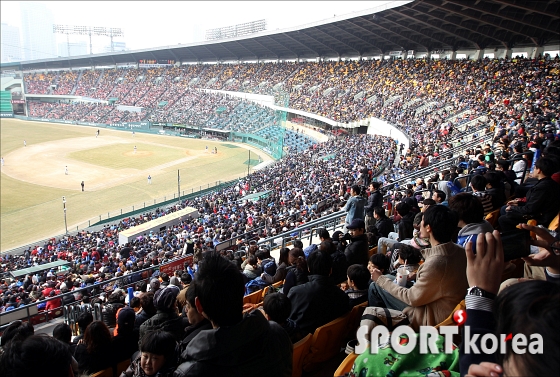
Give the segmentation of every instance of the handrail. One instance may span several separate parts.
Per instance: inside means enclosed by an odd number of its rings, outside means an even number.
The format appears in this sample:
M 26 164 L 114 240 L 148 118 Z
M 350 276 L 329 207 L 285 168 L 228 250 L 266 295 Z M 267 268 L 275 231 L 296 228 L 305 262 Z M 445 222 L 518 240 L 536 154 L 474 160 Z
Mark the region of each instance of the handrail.
M 91 289 L 100 289 L 103 291 L 108 284 L 119 280 L 123 287 L 130 285 L 135 284 L 139 281 L 150 279 L 152 274 L 146 278 L 140 278 L 138 281 L 123 283 L 123 280 L 128 279 L 130 280 L 133 276 L 142 276 L 144 272 L 159 270 L 163 266 L 165 266 L 178 260 L 184 258 L 184 256 L 179 256 L 165 263 L 153 266 L 125 275 L 113 278 L 97 283 L 64 293 L 25 305 L 17 308 L 8 312 L 0 313 L 0 318 L 5 315 L 19 311 L 25 310 L 29 313 L 28 309 L 51 300 L 58 298 L 62 298 L 66 296 L 75 294 L 77 292 L 82 292 Z M 29 321 L 29 314 L 27 318 Z

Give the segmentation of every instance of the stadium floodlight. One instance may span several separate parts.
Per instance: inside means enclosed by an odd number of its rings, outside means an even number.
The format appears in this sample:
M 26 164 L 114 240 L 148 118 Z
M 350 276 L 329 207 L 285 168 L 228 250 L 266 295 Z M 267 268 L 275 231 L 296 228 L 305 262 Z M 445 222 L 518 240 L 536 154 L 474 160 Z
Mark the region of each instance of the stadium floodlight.
M 70 56 L 70 50 L 69 35 L 88 35 L 90 43 L 90 54 L 92 54 L 92 35 L 99 36 L 106 36 L 110 37 L 111 43 L 111 52 L 114 52 L 114 48 L 113 37 L 123 37 L 124 34 L 121 28 L 94 27 L 86 26 L 76 26 L 53 24 L 53 33 L 66 34 L 67 36 L 68 56 Z

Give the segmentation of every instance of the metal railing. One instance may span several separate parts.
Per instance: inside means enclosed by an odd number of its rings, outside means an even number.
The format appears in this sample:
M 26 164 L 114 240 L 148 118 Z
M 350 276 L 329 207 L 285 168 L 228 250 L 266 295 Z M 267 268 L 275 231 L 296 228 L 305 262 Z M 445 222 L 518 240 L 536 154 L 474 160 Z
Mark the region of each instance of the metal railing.
M 125 291 L 128 286 L 132 286 L 142 281 L 149 280 L 154 272 L 162 267 L 171 264 L 185 257 L 179 256 L 163 264 L 149 267 L 130 274 L 113 278 L 68 292 L 51 297 L 22 306 L 7 312 L 0 313 L 0 333 L 6 325 L 16 320 L 21 320 L 34 322 L 32 317 L 39 316 L 45 316 L 44 321 L 42 320 L 39 322 L 48 322 L 52 312 L 56 312 L 60 311 L 61 316 L 63 313 L 63 306 L 51 310 L 39 311 L 38 306 L 39 305 L 58 298 L 62 299 L 67 296 L 72 295 L 78 292 L 96 292 L 89 297 L 94 298 L 100 295 L 110 285 L 115 285 Z

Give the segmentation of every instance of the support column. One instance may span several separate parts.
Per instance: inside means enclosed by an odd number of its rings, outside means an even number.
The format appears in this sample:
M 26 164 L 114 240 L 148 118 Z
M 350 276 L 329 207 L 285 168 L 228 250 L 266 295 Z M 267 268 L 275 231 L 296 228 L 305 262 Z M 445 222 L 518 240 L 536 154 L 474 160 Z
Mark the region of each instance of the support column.
M 501 58 L 506 59 L 511 59 L 512 55 L 512 50 L 509 48 L 507 48 L 503 50 L 503 54 L 502 54 Z
M 470 59 L 475 61 L 481 59 L 483 51 L 481 50 L 476 50 L 474 54 L 471 56 L 469 56 Z
M 544 47 L 540 47 L 534 47 L 532 51 L 531 58 L 532 59 L 536 59 L 539 55 L 544 56 Z
M 455 51 L 451 51 L 450 58 L 448 59 L 452 60 L 456 60 L 456 58 L 457 52 Z

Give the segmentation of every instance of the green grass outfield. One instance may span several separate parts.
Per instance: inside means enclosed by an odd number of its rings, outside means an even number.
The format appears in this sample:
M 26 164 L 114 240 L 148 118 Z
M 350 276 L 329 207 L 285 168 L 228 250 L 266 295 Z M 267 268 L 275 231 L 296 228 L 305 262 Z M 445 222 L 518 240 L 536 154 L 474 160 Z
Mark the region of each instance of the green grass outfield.
M 64 233 L 64 220 L 61 196 L 66 196 L 68 230 L 76 230 L 77 224 L 81 228 L 100 215 L 105 218 L 118 215 L 121 209 L 125 212 L 132 210 L 132 204 L 137 209 L 165 199 L 172 199 L 177 192 L 177 169 L 181 171 L 181 191 L 185 194 L 195 190 L 247 175 L 248 150 L 241 147 L 235 148 L 223 147 L 222 142 L 138 133 L 132 140 L 130 131 L 101 129 L 100 138 L 106 135 L 123 139 L 123 143 L 81 150 L 67 154 L 66 158 L 119 171 L 121 169 L 136 169 L 140 172 L 137 176 L 115 186 L 91 191 L 81 192 L 79 186 L 74 189 L 55 188 L 40 184 L 27 182 L 7 176 L 3 171 L 0 177 L 0 250 L 4 251 L 49 237 Z M 0 123 L 0 153 L 6 160 L 6 165 L 16 163 L 8 158 L 10 153 L 22 148 L 24 138 L 28 146 L 62 140 L 75 138 L 94 137 L 96 129 L 91 127 L 2 119 Z M 152 177 L 152 185 L 147 185 L 145 169 L 160 166 L 160 172 Z M 206 147 L 218 147 L 218 155 L 204 156 Z M 259 155 L 264 159 L 269 159 L 262 150 Z M 187 159 L 175 166 L 172 161 Z M 137 153 L 133 154 L 133 145 L 137 145 Z M 250 155 L 254 158 L 255 148 Z

